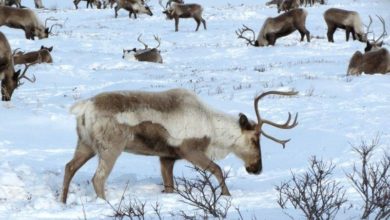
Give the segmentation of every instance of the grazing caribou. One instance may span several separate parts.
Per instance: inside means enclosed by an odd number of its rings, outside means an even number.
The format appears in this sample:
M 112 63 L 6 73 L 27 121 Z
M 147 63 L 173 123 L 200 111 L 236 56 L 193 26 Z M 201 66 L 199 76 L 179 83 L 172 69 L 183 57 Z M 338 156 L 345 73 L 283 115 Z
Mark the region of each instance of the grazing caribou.
M 203 23 L 203 26 L 206 31 L 206 21 L 203 19 L 202 15 L 203 11 L 203 7 L 201 5 L 197 4 L 187 4 L 175 3 L 171 5 L 167 8 L 162 4 L 162 0 L 159 0 L 159 4 L 163 7 L 164 11 L 162 12 L 167 16 L 165 17 L 169 20 L 175 19 L 175 31 L 178 32 L 179 18 L 194 18 L 197 23 L 197 26 L 195 31 L 198 31 L 200 24 Z M 169 1 L 167 4 L 168 5 Z
M 160 52 L 158 49 L 159 45 L 160 47 L 161 39 L 156 36 L 154 36 L 155 40 L 159 43 L 158 44 L 155 48 L 148 48 L 148 45 L 141 41 L 141 34 L 137 39 L 140 43 L 144 45 L 145 49 L 138 49 L 134 48 L 130 50 L 123 49 L 123 54 L 122 58 L 124 59 L 131 60 L 143 61 L 148 62 L 162 63 L 163 61 Z
M 301 33 L 301 41 L 303 41 L 305 35 L 308 42 L 310 42 L 310 32 L 306 29 L 305 24 L 307 13 L 304 9 L 293 9 L 278 16 L 273 18 L 267 18 L 264 23 L 262 27 L 256 40 L 255 39 L 255 32 L 244 24 L 243 28 L 237 30 L 236 33 L 239 38 L 246 40 L 248 45 L 257 46 L 255 47 L 262 46 L 274 45 L 277 39 L 281 37 L 286 36 L 297 30 Z M 245 37 L 244 33 L 248 31 L 252 34 L 252 38 Z
M 99 10 L 101 8 L 102 4 L 100 0 L 74 0 L 74 2 L 73 2 L 75 6 L 76 9 L 78 9 L 78 5 L 80 2 L 81 1 L 86 1 L 87 3 L 86 7 L 89 8 L 89 5 L 92 9 L 94 4 Z
M 59 24 L 53 24 L 50 29 L 46 27 L 46 23 L 50 18 L 46 19 L 45 26 L 39 21 L 36 15 L 32 10 L 28 9 L 22 9 L 4 6 L 0 6 L 0 26 L 4 25 L 13 28 L 21 29 L 25 31 L 25 35 L 27 39 L 32 39 L 33 41 L 36 36 L 40 39 L 47 38 L 51 32 L 53 27 Z
M 367 37 L 362 28 L 362 23 L 360 17 L 358 13 L 354 11 L 350 11 L 337 8 L 330 8 L 324 12 L 324 18 L 328 28 L 327 37 L 329 42 L 334 42 L 333 35 L 337 28 L 345 29 L 346 33 L 346 41 L 348 41 L 351 33 L 353 40 L 357 39 L 362 42 L 366 42 Z
M 53 47 L 48 48 L 48 47 L 41 46 L 41 48 L 37 51 L 33 51 L 25 53 L 23 52 L 14 53 L 17 51 L 14 51 L 13 56 L 14 63 L 15 65 L 20 64 L 39 63 L 52 63 L 53 61 L 52 57 L 50 53 L 52 51 Z
M 363 73 L 368 74 L 373 74 L 378 73 L 385 74 L 390 72 L 390 56 L 389 52 L 386 48 L 382 48 L 383 41 L 379 41 L 387 34 L 385 26 L 385 22 L 383 18 L 378 16 L 379 20 L 382 22 L 383 28 L 383 32 L 380 37 L 371 41 L 367 41 L 367 45 L 365 49 L 365 53 L 363 55 L 360 51 L 356 51 L 350 60 L 347 72 L 347 75 L 359 75 Z M 367 31 L 368 33 L 372 20 L 370 16 L 370 23 L 368 26 Z
M 0 71 L 1 87 L 2 101 L 10 101 L 13 93 L 16 88 L 23 84 L 20 80 L 24 78 L 31 82 L 35 82 L 35 75 L 32 80 L 25 75 L 27 70 L 31 64 L 25 66 L 25 68 L 21 74 L 21 69 L 15 72 L 14 65 L 12 55 L 11 48 L 7 39 L 1 31 L 0 33 Z
M 262 118 L 259 113 L 258 104 L 263 97 L 270 95 L 294 96 L 298 93 L 293 91 L 289 92 L 270 91 L 263 93 L 255 98 L 254 103 L 257 123 L 248 119 L 244 114 L 240 113 L 238 117 L 214 110 L 206 105 L 192 92 L 182 89 L 173 89 L 167 91 L 157 92 L 123 91 L 102 93 L 86 100 L 78 102 L 72 106 L 70 112 L 77 116 L 77 123 L 78 143 L 72 160 L 66 164 L 61 201 L 66 203 L 70 182 L 76 171 L 90 159 L 98 154 L 99 161 L 97 169 L 92 181 L 96 193 L 99 198 L 105 199 L 104 185 L 117 159 L 123 151 L 137 154 L 159 156 L 164 187 L 164 192 L 172 194 L 174 185 L 173 176 L 173 169 L 175 161 L 179 159 L 185 159 L 198 167 L 209 171 L 218 179 L 223 195 L 230 195 L 224 180 L 221 168 L 212 159 L 221 159 L 232 153 L 244 161 L 247 172 L 253 174 L 260 174 L 262 170 L 262 159 L 260 143 L 260 136 L 262 135 L 285 146 L 289 140 L 279 140 L 267 134 L 262 128 L 264 124 L 284 129 L 291 129 L 297 125 L 297 114 L 292 122 L 290 112 L 287 122 L 280 124 Z
M 153 14 L 149 6 L 145 4 L 146 3 L 142 0 L 117 0 L 117 3 L 114 9 L 115 9 L 115 18 L 117 18 L 118 14 L 118 10 L 120 10 L 122 8 L 128 11 L 129 11 L 129 18 L 131 18 L 131 15 L 134 14 L 134 18 L 136 19 L 138 13 L 142 14 L 146 14 L 150 16 L 154 15 Z
M 116 2 L 116 0 L 103 0 L 103 7 L 104 9 L 107 8 L 108 5 L 110 5 L 110 8 L 113 8 L 113 6 Z

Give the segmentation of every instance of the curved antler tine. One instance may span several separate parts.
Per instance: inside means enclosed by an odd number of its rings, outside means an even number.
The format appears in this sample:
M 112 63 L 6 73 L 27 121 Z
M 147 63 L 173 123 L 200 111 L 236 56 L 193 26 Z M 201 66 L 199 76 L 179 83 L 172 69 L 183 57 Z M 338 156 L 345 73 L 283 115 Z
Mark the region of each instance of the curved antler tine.
M 269 135 L 264 132 L 260 133 L 262 134 L 267 138 L 276 142 L 282 145 L 284 150 L 286 143 L 290 141 L 292 139 L 282 140 L 278 139 Z
M 48 17 L 50 18 L 46 18 L 45 21 L 45 27 L 47 27 L 47 21 L 52 20 L 56 21 L 57 19 L 53 17 Z
M 142 34 L 141 33 L 137 39 L 137 41 L 144 45 L 145 49 L 149 48 L 148 47 L 148 45 L 144 43 L 141 39 Z
M 50 27 L 49 32 L 51 35 L 52 33 L 52 31 L 53 27 L 58 26 L 61 28 L 64 27 L 60 24 L 56 24 L 58 23 L 54 24 Z
M 14 56 L 19 49 L 20 51 L 20 48 L 16 48 L 16 50 L 15 48 L 12 54 Z M 23 53 L 25 52 L 21 51 L 19 52 Z
M 295 116 L 293 123 L 290 124 L 291 117 L 291 113 L 289 111 L 289 116 L 287 120 L 284 124 L 280 124 L 272 122 L 268 120 L 262 120 L 263 123 L 266 124 L 279 128 L 284 129 L 290 129 L 296 126 L 298 123 L 297 124 L 298 112 Z
M 376 15 L 381 22 L 383 26 L 383 31 L 381 35 L 378 39 L 374 39 L 375 43 L 378 43 L 379 40 L 385 36 L 387 36 L 387 34 L 385 22 L 383 18 L 383 17 Z
M 157 49 L 159 47 L 161 43 L 161 39 L 156 35 L 154 35 L 154 39 L 158 42 L 158 45 L 154 48 Z

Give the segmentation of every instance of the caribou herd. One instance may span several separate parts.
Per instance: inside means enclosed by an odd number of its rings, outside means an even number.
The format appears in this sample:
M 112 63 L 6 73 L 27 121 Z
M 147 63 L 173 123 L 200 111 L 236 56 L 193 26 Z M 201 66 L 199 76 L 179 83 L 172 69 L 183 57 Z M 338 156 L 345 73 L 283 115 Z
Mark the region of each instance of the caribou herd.
M 123 151 L 146 155 L 154 155 L 160 158 L 161 172 L 165 193 L 173 192 L 173 167 L 176 160 L 185 159 L 197 166 L 211 172 L 219 181 L 223 195 L 230 195 L 220 167 L 211 160 L 215 158 L 222 158 L 231 152 L 243 160 L 248 173 L 257 174 L 262 173 L 262 157 L 259 137 L 264 136 L 285 146 L 288 140 L 280 140 L 264 132 L 261 126 L 265 124 L 284 129 L 291 129 L 297 125 L 297 114 L 292 120 L 291 113 L 285 123 L 280 124 L 261 118 L 258 108 L 258 103 L 265 96 L 272 95 L 293 96 L 298 93 L 294 91 L 286 92 L 271 91 L 263 93 L 254 99 L 254 108 L 257 118 L 256 123 L 243 114 L 234 116 L 214 110 L 201 101 L 195 94 L 183 89 L 174 89 L 163 92 L 140 92 L 130 91 L 101 93 L 91 98 L 78 102 L 71 107 L 71 113 L 76 116 L 78 141 L 73 159 L 66 164 L 61 201 L 66 203 L 70 183 L 77 170 L 97 154 L 100 162 L 92 181 L 97 196 L 105 200 L 104 184 L 114 165 L 116 160 Z M 383 47 L 383 38 L 387 35 L 385 21 L 381 16 L 377 17 L 383 28 L 383 33 L 377 38 L 369 39 L 370 30 L 373 20 L 370 15 L 370 22 L 365 30 L 358 12 L 336 8 L 329 8 L 323 15 L 327 27 L 326 34 L 329 44 L 334 42 L 333 35 L 337 28 L 345 30 L 346 42 L 351 38 L 362 42 L 365 46 L 364 53 L 357 51 L 352 55 L 347 70 L 347 75 L 371 74 L 378 73 L 386 74 L 390 72 L 390 58 L 389 51 Z M 254 30 L 245 25 L 236 31 L 237 38 L 245 40 L 246 44 L 258 47 L 275 46 L 276 40 L 297 31 L 301 34 L 300 42 L 305 39 L 310 42 L 311 36 L 306 24 L 308 13 L 306 9 L 298 8 L 304 4 L 314 4 L 315 1 L 285 0 L 271 0 L 267 5 L 276 4 L 279 15 L 265 19 L 257 37 Z M 51 53 L 54 48 L 42 46 L 38 51 L 23 52 L 20 48 L 12 50 L 7 37 L 0 31 L 0 73 L 2 101 L 10 101 L 14 90 L 23 84 L 22 79 L 34 82 L 37 78 L 25 76 L 29 67 L 39 63 L 54 63 Z M 42 22 L 34 10 L 23 8 L 20 1 L 1 0 L 0 5 L 0 25 L 23 30 L 26 38 L 30 40 L 49 38 L 56 23 L 49 28 L 46 23 L 57 19 L 51 17 Z M 179 31 L 179 18 L 192 18 L 197 22 L 196 32 L 202 23 L 206 31 L 206 22 L 202 14 L 205 8 L 195 3 L 186 3 L 181 0 L 168 0 L 165 4 L 159 0 L 160 5 L 166 18 L 175 21 L 175 32 Z M 145 0 L 85 0 L 88 7 L 105 8 L 110 5 L 117 19 L 120 8 L 126 10 L 136 19 L 138 14 L 154 15 Z M 163 59 L 159 49 L 161 42 L 159 36 L 154 36 L 158 46 L 151 48 L 138 35 L 138 40 L 145 48 L 124 49 L 122 58 L 127 60 L 153 62 L 163 64 Z M 76 10 L 81 0 L 73 0 Z M 18 69 L 17 65 L 25 65 Z

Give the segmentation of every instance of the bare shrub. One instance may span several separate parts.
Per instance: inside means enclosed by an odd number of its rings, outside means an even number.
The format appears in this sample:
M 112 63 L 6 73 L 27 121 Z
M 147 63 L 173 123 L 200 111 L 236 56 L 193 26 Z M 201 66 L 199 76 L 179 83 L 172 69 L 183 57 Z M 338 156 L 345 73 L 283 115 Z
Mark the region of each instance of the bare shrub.
M 195 170 L 197 175 L 195 179 L 188 179 L 184 177 L 175 178 L 175 190 L 181 198 L 180 201 L 181 202 L 191 206 L 198 210 L 202 211 L 204 214 L 203 218 L 207 218 L 207 215 L 212 215 L 213 217 L 221 219 L 226 218 L 228 211 L 231 206 L 231 197 L 222 196 L 221 185 L 215 185 L 211 179 L 212 174 L 208 173 L 204 170 L 196 167 L 190 167 Z M 197 216 L 188 216 L 185 212 L 181 211 L 181 216 L 186 219 L 195 219 Z M 224 179 L 228 178 L 226 172 L 224 175 Z
M 331 179 L 335 166 L 332 162 L 327 163 L 316 159 L 316 157 L 312 157 L 309 161 L 309 169 L 305 172 L 301 174 L 298 174 L 291 172 L 292 178 L 286 182 L 282 182 L 280 186 L 276 186 L 276 189 L 279 193 L 277 202 L 282 209 L 287 209 L 287 203 L 289 203 L 296 209 L 301 210 L 306 218 L 312 220 L 334 219 L 341 207 L 347 200 L 345 197 L 345 191 L 339 183 Z
M 109 206 L 110 205 L 114 212 L 112 216 L 114 219 L 118 219 L 121 220 L 127 217 L 129 219 L 135 219 L 144 220 L 145 218 L 146 211 L 145 210 L 146 202 L 143 202 L 138 199 L 130 199 L 126 201 L 124 195 L 128 187 L 128 182 L 121 197 L 121 199 L 117 207 L 115 207 L 108 202 Z
M 390 171 L 389 173 L 390 165 L 390 155 L 386 152 L 380 161 L 373 162 L 371 161 L 372 155 L 379 143 L 379 137 L 375 137 L 370 144 L 362 141 L 360 145 L 352 148 L 357 152 L 360 158 L 360 164 L 355 163 L 353 169 L 352 173 L 347 174 L 347 176 L 351 181 L 353 186 L 359 193 L 364 203 L 362 208 L 363 212 L 361 218 L 366 219 L 373 215 L 375 220 L 384 219 L 390 219 Z

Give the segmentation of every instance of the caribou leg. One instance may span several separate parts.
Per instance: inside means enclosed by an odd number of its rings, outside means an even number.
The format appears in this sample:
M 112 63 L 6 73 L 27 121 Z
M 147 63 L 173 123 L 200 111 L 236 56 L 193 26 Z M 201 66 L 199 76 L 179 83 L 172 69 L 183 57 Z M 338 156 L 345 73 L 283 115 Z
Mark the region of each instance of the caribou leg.
M 67 163 L 65 169 L 64 179 L 63 184 L 63 190 L 61 200 L 61 202 L 66 203 L 69 187 L 69 185 L 73 177 L 79 168 L 83 166 L 88 160 L 92 158 L 95 154 L 91 147 L 88 146 L 84 144 L 80 141 L 78 141 L 77 147 L 72 160 Z
M 333 25 L 328 25 L 327 37 L 329 42 L 334 42 L 333 36 L 335 31 L 336 31 L 336 27 Z
M 160 158 L 161 172 L 163 180 L 164 189 L 163 192 L 166 193 L 172 193 L 174 188 L 173 174 L 173 170 L 174 164 L 176 161 L 177 160 L 173 158 L 161 157 Z
M 204 152 L 209 144 L 210 143 L 210 139 L 206 137 L 202 138 L 198 138 L 188 139 L 184 141 L 180 147 L 180 152 L 178 152 L 181 157 L 189 161 L 196 166 L 200 168 L 208 171 L 212 173 L 217 179 L 221 187 L 222 195 L 230 196 L 230 193 L 226 185 L 224 176 L 221 169 L 218 165 L 208 158 Z
M 177 17 L 175 17 L 175 32 L 178 32 L 179 18 Z

